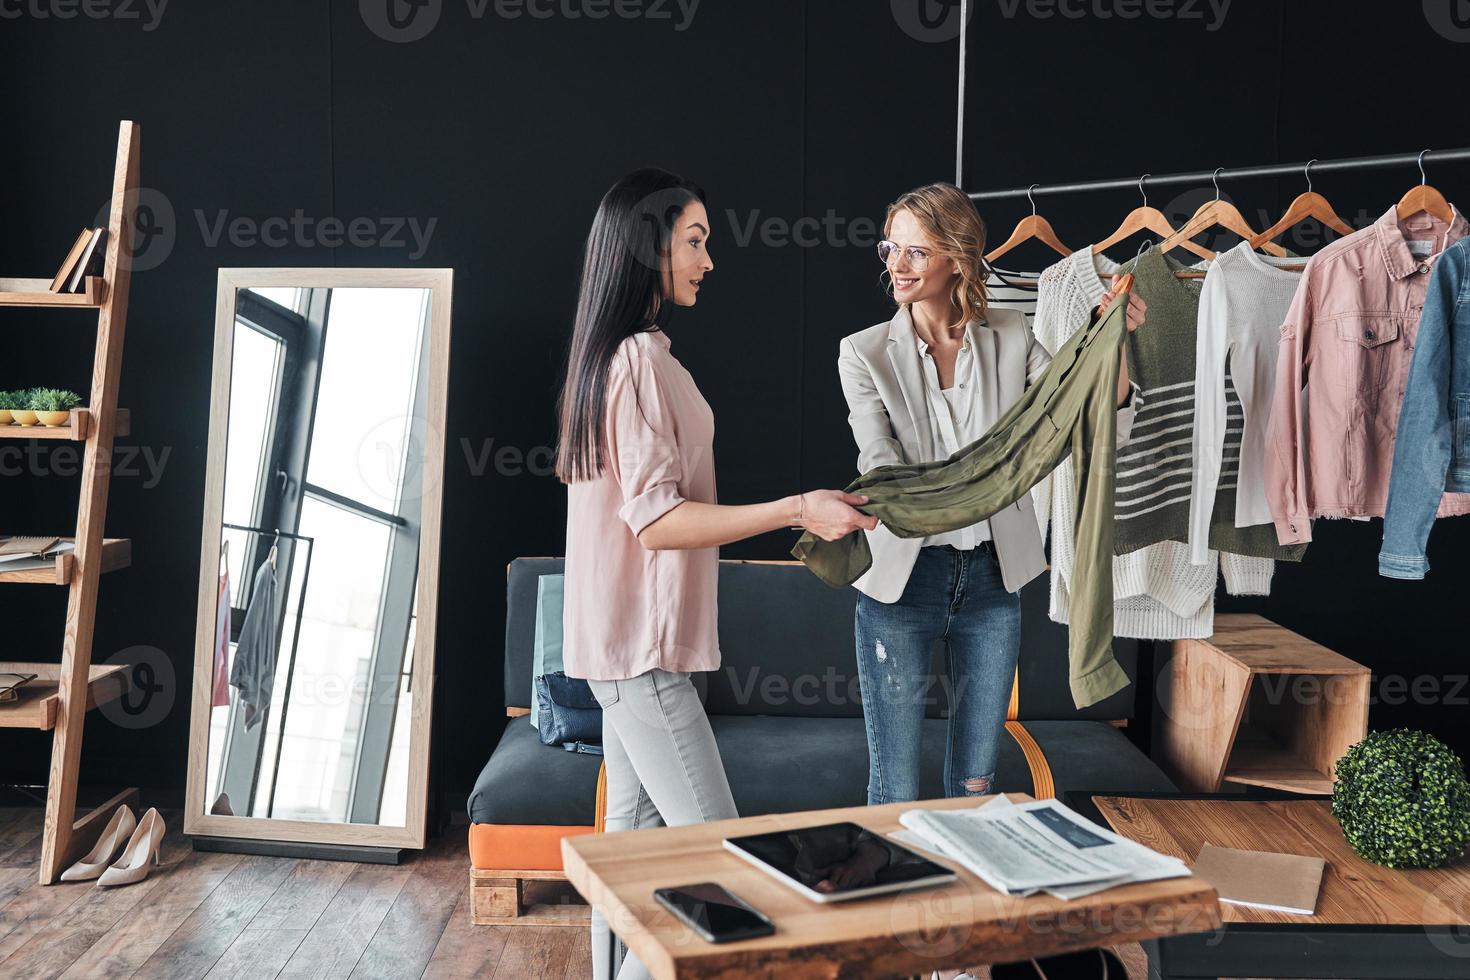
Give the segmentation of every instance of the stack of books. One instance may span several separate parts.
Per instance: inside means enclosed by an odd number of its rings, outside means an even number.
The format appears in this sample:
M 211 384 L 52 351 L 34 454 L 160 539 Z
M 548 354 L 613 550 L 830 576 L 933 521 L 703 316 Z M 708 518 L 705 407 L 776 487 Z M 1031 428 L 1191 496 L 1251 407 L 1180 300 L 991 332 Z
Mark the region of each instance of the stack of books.
M 50 289 L 53 293 L 82 291 L 83 282 L 88 272 L 95 264 L 101 244 L 106 232 L 105 228 L 86 228 L 81 231 L 53 280 Z

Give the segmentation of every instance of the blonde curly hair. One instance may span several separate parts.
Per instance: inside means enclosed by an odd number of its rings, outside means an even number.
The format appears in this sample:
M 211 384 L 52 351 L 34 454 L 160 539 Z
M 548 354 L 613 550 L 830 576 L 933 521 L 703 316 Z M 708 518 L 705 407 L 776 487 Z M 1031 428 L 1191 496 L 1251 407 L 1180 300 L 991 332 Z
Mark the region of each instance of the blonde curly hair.
M 899 210 L 910 213 L 937 248 L 938 254 L 953 261 L 958 273 L 953 288 L 952 304 L 961 314 L 961 323 L 984 320 L 988 312 L 985 259 L 986 227 L 972 201 L 955 185 L 945 182 L 936 182 L 908 191 L 887 207 L 884 229 L 885 237 L 889 234 L 894 216 Z

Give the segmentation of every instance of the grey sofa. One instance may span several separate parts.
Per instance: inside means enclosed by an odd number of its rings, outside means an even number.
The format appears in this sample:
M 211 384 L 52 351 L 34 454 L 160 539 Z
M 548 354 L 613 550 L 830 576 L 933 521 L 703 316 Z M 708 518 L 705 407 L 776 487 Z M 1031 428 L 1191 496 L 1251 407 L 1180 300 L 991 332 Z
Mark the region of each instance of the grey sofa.
M 720 567 L 721 670 L 702 676 L 706 706 L 740 813 L 750 815 L 864 804 L 866 797 L 867 753 L 854 658 L 853 618 L 857 592 L 828 588 L 799 564 L 726 561 Z M 523 879 L 559 876 L 561 837 L 600 829 L 600 758 L 542 745 L 524 713 L 529 706 L 538 578 L 562 572 L 561 559 L 517 559 L 509 566 L 504 675 L 508 718 L 470 795 L 472 885 L 477 886 L 476 922 L 525 913 L 520 888 Z M 1017 709 L 997 765 L 997 789 L 1051 796 L 1074 790 L 1129 792 L 1174 790 L 1173 784 L 1115 725 L 1134 716 L 1132 687 L 1084 710 L 1073 708 L 1067 685 L 1066 630 L 1046 618 L 1047 585 L 1044 576 L 1023 590 L 1023 631 Z M 941 654 L 937 651 L 924 737 L 922 784 L 925 796 L 941 796 L 946 704 Z M 1137 643 L 1114 641 L 1120 663 L 1134 676 Z

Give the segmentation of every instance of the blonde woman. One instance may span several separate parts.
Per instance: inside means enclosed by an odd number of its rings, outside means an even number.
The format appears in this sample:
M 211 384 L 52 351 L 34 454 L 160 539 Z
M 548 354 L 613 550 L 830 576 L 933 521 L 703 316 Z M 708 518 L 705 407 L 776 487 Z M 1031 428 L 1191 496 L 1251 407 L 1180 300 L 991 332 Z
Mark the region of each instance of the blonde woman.
M 866 533 L 874 564 L 855 584 L 860 593 L 855 622 L 857 660 L 870 756 L 868 800 L 871 805 L 918 798 L 921 736 L 933 644 L 943 639 L 951 702 L 943 778 L 946 796 L 982 795 L 992 790 L 997 753 L 1019 649 L 1021 587 L 1046 567 L 1043 543 L 1028 495 L 977 525 L 922 539 L 899 539 L 881 525 Z M 952 184 L 936 183 L 908 192 L 889 206 L 880 253 L 897 307 L 893 318 L 843 339 L 838 365 L 862 473 L 882 464 L 914 464 L 944 459 L 978 439 L 1044 371 L 1051 360 L 1018 310 L 988 309 L 984 284 L 985 227 L 970 199 Z M 1131 427 L 1133 391 L 1124 356 L 1118 387 L 1120 445 Z M 1128 330 L 1143 322 L 1145 304 L 1134 294 L 1129 301 Z

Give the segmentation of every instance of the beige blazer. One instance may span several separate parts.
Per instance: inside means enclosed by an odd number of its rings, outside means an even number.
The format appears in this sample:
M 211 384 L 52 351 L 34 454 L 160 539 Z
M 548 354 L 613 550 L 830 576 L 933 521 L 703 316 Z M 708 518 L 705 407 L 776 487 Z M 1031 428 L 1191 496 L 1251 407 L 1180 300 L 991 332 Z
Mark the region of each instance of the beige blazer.
M 837 366 L 850 413 L 848 419 L 859 451 L 857 463 L 860 473 L 885 464 L 914 464 L 947 458 L 930 407 L 917 340 L 907 307 L 900 307 L 893 318 L 842 339 Z M 1051 357 L 1036 339 L 1019 310 L 991 309 L 985 321 L 967 324 L 968 338 L 984 379 L 980 394 L 981 421 L 988 429 L 1048 367 Z M 1006 590 L 1017 591 L 1046 568 L 1042 534 L 1029 493 L 988 520 Z M 866 533 L 873 565 L 853 586 L 879 602 L 893 603 L 901 597 L 922 544 L 922 538 L 898 538 L 882 524 Z M 1118 445 L 1126 443 L 1139 397 L 1135 384 L 1134 396 L 1118 416 Z

